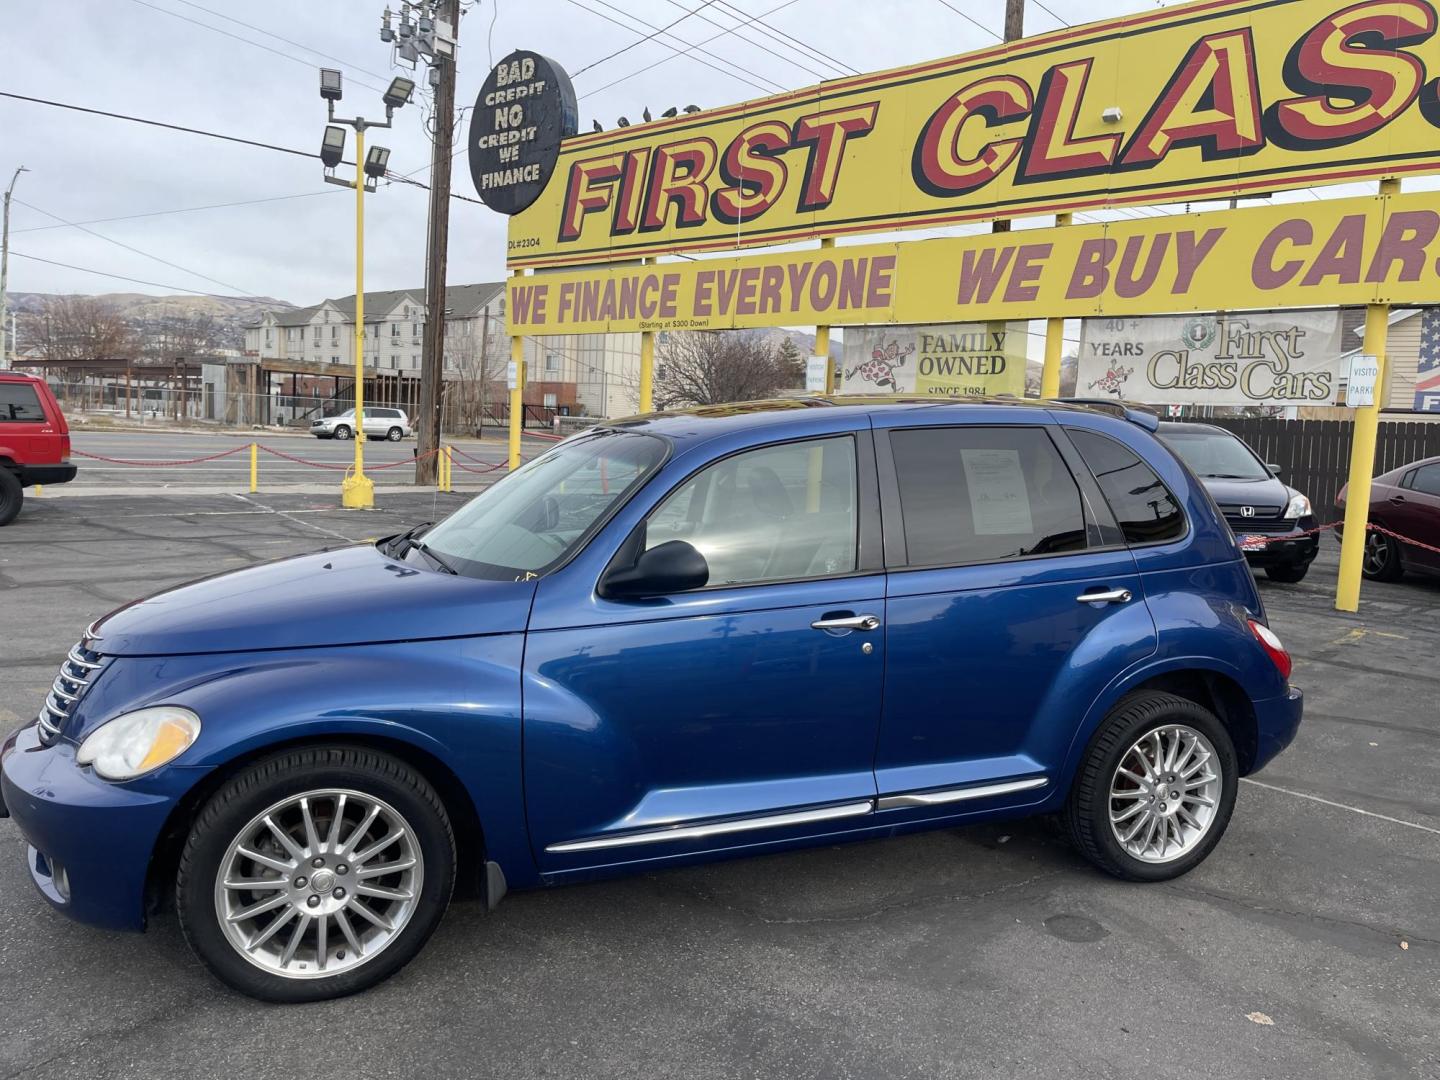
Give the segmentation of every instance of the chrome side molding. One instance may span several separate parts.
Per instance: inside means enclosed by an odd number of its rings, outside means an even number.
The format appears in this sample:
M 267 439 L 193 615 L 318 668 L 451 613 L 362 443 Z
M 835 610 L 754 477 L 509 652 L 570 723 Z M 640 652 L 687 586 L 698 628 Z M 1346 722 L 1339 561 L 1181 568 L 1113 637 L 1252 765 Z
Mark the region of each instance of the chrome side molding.
M 682 824 L 649 831 L 568 841 L 547 846 L 546 853 L 571 853 L 681 840 L 704 839 L 735 833 L 827 821 L 869 815 L 875 808 L 874 799 L 813 809 L 702 824 L 686 825 Z
M 879 798 L 877 805 L 877 810 L 932 806 L 1015 793 L 1044 787 L 1048 785 L 1047 777 L 1038 776 L 1017 780 L 983 785 L 895 795 Z

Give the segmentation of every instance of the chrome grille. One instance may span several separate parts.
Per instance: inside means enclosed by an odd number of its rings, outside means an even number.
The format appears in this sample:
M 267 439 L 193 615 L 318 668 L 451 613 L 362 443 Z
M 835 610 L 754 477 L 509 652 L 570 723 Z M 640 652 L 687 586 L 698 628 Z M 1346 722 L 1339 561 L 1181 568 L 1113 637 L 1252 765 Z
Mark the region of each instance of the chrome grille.
M 88 628 L 85 637 L 70 650 L 62 664 L 37 718 L 42 743 L 49 745 L 60 736 L 76 703 L 81 699 L 96 674 L 103 666 L 101 655 L 89 646 L 96 638 Z

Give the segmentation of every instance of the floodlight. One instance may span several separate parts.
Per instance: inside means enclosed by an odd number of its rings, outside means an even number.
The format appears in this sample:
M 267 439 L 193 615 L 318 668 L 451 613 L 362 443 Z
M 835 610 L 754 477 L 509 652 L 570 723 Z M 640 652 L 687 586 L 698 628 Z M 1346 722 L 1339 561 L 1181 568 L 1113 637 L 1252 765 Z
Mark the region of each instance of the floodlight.
M 346 133 L 343 127 L 331 125 L 325 128 L 320 154 L 322 162 L 327 169 L 332 169 L 339 165 L 343 157 L 346 138 Z
M 364 166 L 364 171 L 367 176 L 375 178 L 383 177 L 386 173 L 388 168 L 388 162 L 391 152 L 388 148 L 376 145 L 368 149 Z
M 320 68 L 320 96 L 326 101 L 337 101 L 342 99 L 342 73 L 339 69 Z
M 415 81 L 397 76 L 392 81 L 382 98 L 387 108 L 393 109 L 401 107 L 410 101 L 415 87 Z

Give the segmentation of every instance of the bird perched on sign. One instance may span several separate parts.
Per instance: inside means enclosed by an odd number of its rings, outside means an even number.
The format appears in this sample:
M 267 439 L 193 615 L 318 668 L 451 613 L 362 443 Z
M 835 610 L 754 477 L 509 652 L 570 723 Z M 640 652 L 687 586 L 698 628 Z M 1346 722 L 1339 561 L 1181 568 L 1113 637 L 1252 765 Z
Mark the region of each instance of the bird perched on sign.
M 596 132 L 601 132 L 604 130 L 602 126 L 597 120 L 592 121 L 593 129 Z
M 649 110 L 647 105 L 647 107 L 644 107 L 642 113 L 644 121 L 648 123 L 652 120 L 652 116 Z

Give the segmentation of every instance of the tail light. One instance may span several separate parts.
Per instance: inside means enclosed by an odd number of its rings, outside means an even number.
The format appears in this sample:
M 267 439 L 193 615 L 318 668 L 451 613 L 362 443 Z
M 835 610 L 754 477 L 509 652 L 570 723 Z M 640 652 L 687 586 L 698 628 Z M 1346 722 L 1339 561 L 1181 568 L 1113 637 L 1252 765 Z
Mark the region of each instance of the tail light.
M 1267 655 L 1275 665 L 1284 680 L 1289 680 L 1293 667 L 1293 660 L 1276 634 L 1267 626 L 1254 619 L 1249 619 L 1248 625 Z

